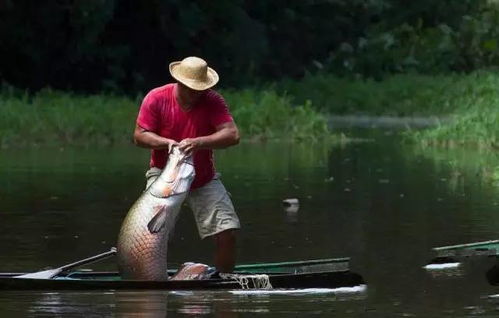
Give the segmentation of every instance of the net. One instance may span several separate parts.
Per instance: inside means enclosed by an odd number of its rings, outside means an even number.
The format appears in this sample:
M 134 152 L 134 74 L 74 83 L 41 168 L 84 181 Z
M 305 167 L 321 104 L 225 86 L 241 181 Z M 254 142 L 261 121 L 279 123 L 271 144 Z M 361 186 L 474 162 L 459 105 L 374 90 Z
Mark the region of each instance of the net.
M 244 275 L 244 274 L 221 273 L 219 274 L 222 279 L 231 280 L 238 282 L 242 289 L 271 289 L 273 288 L 271 284 L 269 279 L 269 275 L 263 274 Z

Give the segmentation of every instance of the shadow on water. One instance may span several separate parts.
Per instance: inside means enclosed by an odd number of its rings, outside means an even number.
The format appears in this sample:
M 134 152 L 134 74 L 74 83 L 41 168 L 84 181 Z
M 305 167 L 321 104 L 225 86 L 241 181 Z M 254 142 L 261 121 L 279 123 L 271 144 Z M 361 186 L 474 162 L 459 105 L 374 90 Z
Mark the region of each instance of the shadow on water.
M 288 144 L 282 143 L 248 144 L 216 152 L 217 165 L 242 221 L 243 229 L 238 236 L 238 259 L 240 263 L 281 261 L 350 256 L 353 270 L 362 274 L 369 285 L 364 297 L 343 299 L 329 295 L 298 297 L 289 295 L 241 296 L 224 293 L 177 294 L 148 292 L 134 293 L 70 293 L 26 294 L 20 298 L 10 292 L 0 295 L 1 311 L 25 308 L 50 309 L 52 305 L 72 313 L 90 304 L 96 313 L 187 313 L 191 310 L 215 314 L 246 315 L 253 313 L 284 316 L 296 313 L 330 314 L 335 313 L 347 316 L 383 317 L 387 314 L 433 316 L 451 316 L 486 315 L 495 312 L 495 303 L 485 296 L 498 293 L 487 281 L 483 269 L 468 270 L 458 275 L 432 275 L 421 268 L 429 260 L 431 247 L 498 238 L 498 154 L 464 150 L 432 150 L 403 144 L 395 132 L 379 131 L 362 136 L 367 142 L 344 144 Z M 25 271 L 59 265 L 105 250 L 114 245 L 122 219 L 143 188 L 148 151 L 131 147 L 108 149 L 32 149 L 28 151 L 6 150 L 0 158 L 2 186 L 0 190 L 0 262 L 2 271 Z M 210 240 L 199 241 L 191 212 L 184 208 L 169 248 L 169 259 L 176 264 L 188 261 L 211 262 L 214 243 Z M 281 201 L 289 198 L 299 199 L 299 210 L 286 210 Z M 96 268 L 115 270 L 114 262 L 105 262 Z M 149 299 L 141 305 L 141 299 Z
M 241 317 L 250 314 L 292 314 L 316 312 L 324 313 L 349 312 L 348 303 L 364 299 L 366 294 L 361 292 L 347 293 L 340 293 L 303 290 L 288 294 L 267 294 L 263 292 L 256 294 L 241 294 L 235 295 L 228 291 L 220 292 L 204 292 L 182 291 L 169 292 L 153 291 L 87 292 L 25 292 L 21 293 L 9 292 L 0 299 L 1 313 L 6 316 L 35 316 L 70 317 L 75 316 L 152 317 L 164 317 L 180 314 L 188 316 L 211 315 L 218 317 Z M 4 299 L 17 299 L 16 304 L 3 302 Z M 295 305 L 296 300 L 300 300 L 300 306 Z M 318 303 L 322 309 L 317 308 Z

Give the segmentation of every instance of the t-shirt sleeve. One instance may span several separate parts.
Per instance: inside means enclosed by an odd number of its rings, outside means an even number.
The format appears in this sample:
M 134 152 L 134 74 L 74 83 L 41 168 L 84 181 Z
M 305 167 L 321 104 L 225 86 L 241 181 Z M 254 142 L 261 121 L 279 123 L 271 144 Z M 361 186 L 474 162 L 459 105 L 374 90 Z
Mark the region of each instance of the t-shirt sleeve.
M 214 128 L 224 123 L 233 121 L 233 118 L 230 112 L 227 104 L 222 96 L 216 92 L 212 92 L 210 100 L 211 107 L 210 118 L 210 123 Z
M 138 115 L 136 122 L 137 125 L 149 131 L 156 132 L 159 126 L 159 120 L 160 116 L 159 111 L 159 105 L 154 95 L 150 92 L 144 98 L 140 107 Z

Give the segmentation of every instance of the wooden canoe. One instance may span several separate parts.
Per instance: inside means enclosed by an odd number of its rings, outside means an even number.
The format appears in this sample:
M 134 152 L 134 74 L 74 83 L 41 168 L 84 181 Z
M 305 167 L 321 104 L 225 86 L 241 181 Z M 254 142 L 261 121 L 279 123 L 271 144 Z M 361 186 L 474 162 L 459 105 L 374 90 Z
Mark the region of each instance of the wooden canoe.
M 64 272 L 51 279 L 42 279 L 20 278 L 15 277 L 25 273 L 0 273 L 0 290 L 135 290 L 152 289 L 156 290 L 233 289 L 258 288 L 252 277 L 263 274 L 268 275 L 269 281 L 273 288 L 327 288 L 354 287 L 365 283 L 361 275 L 351 272 L 349 268 L 349 258 L 334 258 L 332 259 L 324 259 L 289 262 L 249 264 L 236 266 L 234 273 L 240 278 L 246 277 L 248 284 L 244 287 L 237 279 L 229 278 L 221 278 L 202 280 L 139 281 L 135 280 L 123 280 L 117 272 L 97 272 L 86 270 Z
M 488 240 L 490 241 L 485 241 L 470 243 L 437 247 L 432 249 L 433 257 L 434 257 L 430 262 L 430 264 L 450 263 L 455 262 L 459 262 L 471 257 L 482 257 L 499 256 L 499 240 Z

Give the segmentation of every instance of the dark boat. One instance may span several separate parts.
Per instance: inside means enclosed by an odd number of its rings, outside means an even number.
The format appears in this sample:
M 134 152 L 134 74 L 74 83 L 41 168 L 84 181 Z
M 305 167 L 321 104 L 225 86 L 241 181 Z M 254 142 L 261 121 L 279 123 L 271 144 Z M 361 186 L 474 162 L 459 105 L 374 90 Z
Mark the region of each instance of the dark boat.
M 435 255 L 434 259 L 438 263 L 459 261 L 470 257 L 497 256 L 499 255 L 499 240 L 492 240 L 488 241 L 484 241 L 462 244 L 437 247 L 433 248 L 432 251 Z
M 333 259 L 324 259 L 289 262 L 252 264 L 236 266 L 234 274 L 229 277 L 201 280 L 142 281 L 121 279 L 118 272 L 97 272 L 85 270 L 75 271 L 64 271 L 49 279 L 18 278 L 25 273 L 0 273 L 0 290 L 121 290 L 126 289 L 130 290 L 147 289 L 163 290 L 228 289 L 262 288 L 262 280 L 268 279 L 266 287 L 269 282 L 272 288 L 328 288 L 351 287 L 365 284 L 361 275 L 351 272 L 349 268 L 349 258 L 337 258 Z M 175 271 L 168 272 L 173 275 Z
M 486 279 L 491 285 L 498 286 L 499 284 L 499 240 L 491 240 L 485 241 L 438 247 L 433 248 L 432 251 L 434 257 L 425 267 L 426 269 L 433 270 L 448 270 L 451 265 L 455 268 L 459 266 L 466 265 L 468 271 L 477 268 L 481 271 L 485 270 Z

